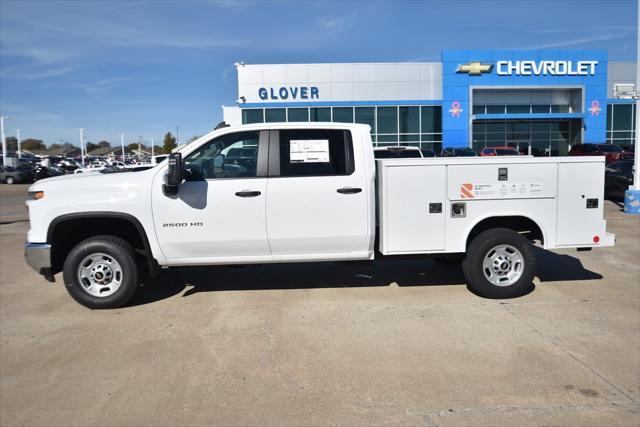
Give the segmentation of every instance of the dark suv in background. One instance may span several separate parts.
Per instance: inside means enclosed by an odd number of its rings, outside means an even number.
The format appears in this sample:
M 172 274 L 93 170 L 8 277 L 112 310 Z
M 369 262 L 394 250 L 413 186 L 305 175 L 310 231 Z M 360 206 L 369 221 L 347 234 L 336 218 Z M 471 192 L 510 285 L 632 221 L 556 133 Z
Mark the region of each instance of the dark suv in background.
M 626 151 L 620 146 L 612 144 L 593 144 L 588 143 L 584 144 L 579 144 L 572 147 L 569 153 L 570 156 L 598 156 L 603 155 L 607 164 L 621 160 L 632 160 L 634 156 L 633 152 Z
M 0 182 L 8 184 L 21 183 L 29 183 L 33 182 L 33 175 L 29 170 L 20 168 L 21 169 L 17 169 L 13 167 L 0 165 Z

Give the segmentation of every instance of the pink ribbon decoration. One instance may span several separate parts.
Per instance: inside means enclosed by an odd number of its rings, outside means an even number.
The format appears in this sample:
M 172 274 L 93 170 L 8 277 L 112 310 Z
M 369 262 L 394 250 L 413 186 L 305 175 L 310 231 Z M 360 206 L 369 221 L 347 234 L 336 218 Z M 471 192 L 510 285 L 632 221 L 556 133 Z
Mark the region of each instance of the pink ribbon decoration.
M 463 112 L 461 105 L 459 101 L 453 101 L 449 110 L 450 114 L 451 112 L 452 117 L 456 117 L 456 118 L 460 116 L 461 112 Z

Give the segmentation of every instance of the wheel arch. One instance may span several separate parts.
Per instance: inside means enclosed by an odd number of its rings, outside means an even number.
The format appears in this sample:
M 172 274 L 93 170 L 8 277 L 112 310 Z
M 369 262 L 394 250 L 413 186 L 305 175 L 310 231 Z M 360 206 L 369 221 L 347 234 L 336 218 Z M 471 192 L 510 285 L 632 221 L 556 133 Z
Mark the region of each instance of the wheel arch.
M 547 236 L 544 230 L 537 221 L 528 216 L 521 213 L 515 213 L 506 215 L 488 215 L 479 219 L 474 223 L 468 227 L 466 234 L 465 245 L 465 249 L 468 249 L 470 243 L 476 236 L 484 231 L 494 228 L 503 228 L 510 229 L 524 235 L 527 238 L 532 241 L 539 240 L 542 245 L 547 241 Z
M 47 230 L 47 240 L 52 246 L 51 260 L 53 274 L 62 271 L 64 259 L 71 249 L 78 243 L 87 238 L 103 234 L 113 235 L 122 238 L 131 244 L 134 248 L 143 253 L 150 274 L 155 275 L 160 271 L 157 261 L 154 257 L 146 231 L 138 219 L 130 214 L 120 212 L 100 211 L 92 212 L 83 212 L 60 215 L 52 220 Z

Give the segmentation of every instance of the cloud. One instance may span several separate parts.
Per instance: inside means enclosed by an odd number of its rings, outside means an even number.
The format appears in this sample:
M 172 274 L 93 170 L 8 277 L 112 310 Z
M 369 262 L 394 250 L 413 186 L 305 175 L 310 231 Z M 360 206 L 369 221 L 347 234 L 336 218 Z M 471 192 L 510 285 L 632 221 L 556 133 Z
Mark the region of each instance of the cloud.
M 575 46 L 587 44 L 596 42 L 614 40 L 628 37 L 630 35 L 627 33 L 616 33 L 614 34 L 604 34 L 587 37 L 570 39 L 566 40 L 560 40 L 552 42 L 546 43 L 542 43 L 534 46 L 530 46 L 526 49 L 533 49 L 531 50 L 542 49 L 559 48 Z
M 131 76 L 122 77 L 110 78 L 103 79 L 90 83 L 75 83 L 75 86 L 92 95 L 97 95 L 102 94 L 113 89 L 124 85 L 135 78 Z
M 1 71 L 3 76 L 16 79 L 33 80 L 46 79 L 61 76 L 70 73 L 73 69 L 70 67 L 46 68 L 48 69 L 35 70 L 31 67 L 27 68 L 16 68 L 4 69 Z
M 344 16 L 325 16 L 318 21 L 318 24 L 324 29 L 330 32 L 338 32 L 344 30 L 348 27 L 348 18 Z
M 636 33 L 636 26 L 594 26 L 590 28 L 592 33 L 596 33 L 599 31 L 609 31 L 614 30 L 618 33 Z M 576 33 L 575 29 L 571 28 L 555 29 L 530 29 L 529 27 L 529 32 L 536 34 L 574 34 Z

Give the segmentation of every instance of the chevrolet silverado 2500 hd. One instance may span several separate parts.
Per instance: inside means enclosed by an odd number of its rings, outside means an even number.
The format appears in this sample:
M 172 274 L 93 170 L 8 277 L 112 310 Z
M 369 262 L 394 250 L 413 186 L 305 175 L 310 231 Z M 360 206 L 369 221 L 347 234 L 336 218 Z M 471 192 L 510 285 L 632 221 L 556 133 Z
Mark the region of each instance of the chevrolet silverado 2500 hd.
M 63 176 L 39 181 L 30 187 L 28 203 L 30 223 L 25 252 L 28 264 L 50 281 L 60 271 L 70 296 L 90 309 L 123 306 L 135 292 L 141 270 L 155 275 L 164 267 L 181 266 L 353 260 L 374 260 L 374 256 L 417 255 L 460 258 L 467 283 L 482 296 L 500 298 L 519 296 L 531 286 L 536 264 L 531 248 L 533 241 L 545 248 L 588 248 L 614 245 L 614 235 L 607 233 L 603 217 L 604 157 L 533 158 L 525 157 L 390 159 L 375 161 L 368 125 L 332 123 L 269 123 L 220 128 L 183 147 L 153 169 Z

